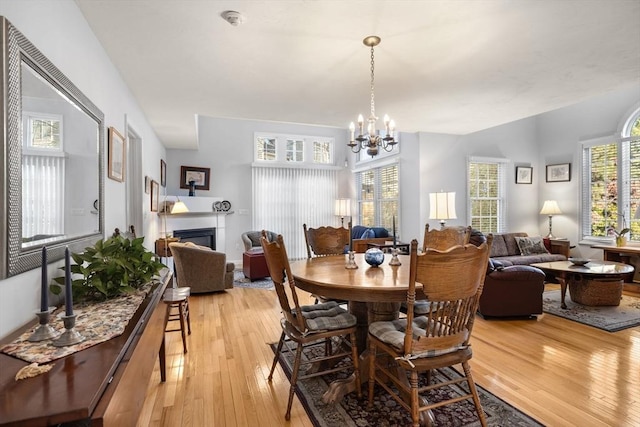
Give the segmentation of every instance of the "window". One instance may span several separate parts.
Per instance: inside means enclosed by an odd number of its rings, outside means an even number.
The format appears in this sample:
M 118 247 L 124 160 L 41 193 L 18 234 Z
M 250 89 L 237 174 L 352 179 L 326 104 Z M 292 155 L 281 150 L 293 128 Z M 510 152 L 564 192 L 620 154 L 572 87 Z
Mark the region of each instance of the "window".
M 640 240 L 640 219 L 633 218 L 640 207 L 640 110 L 637 110 L 627 121 L 619 137 L 602 138 L 583 142 L 582 157 L 582 230 L 583 238 L 600 238 L 614 235 L 612 230 L 618 230 L 629 227 L 631 231 L 628 237 L 632 240 Z
M 503 159 L 477 158 L 470 158 L 468 162 L 468 202 L 470 223 L 472 227 L 486 233 L 493 233 L 502 232 L 506 230 L 505 209 L 506 166 L 507 160 Z
M 359 213 L 359 224 L 365 226 L 377 226 L 386 228 L 391 231 L 394 217 L 396 218 L 396 227 L 399 228 L 399 171 L 398 164 L 392 164 L 370 169 L 356 173 L 356 184 Z
M 65 160 L 63 150 L 63 116 L 24 112 L 23 117 L 23 127 L 22 188 L 22 235 L 26 243 L 32 240 L 40 240 L 44 236 L 50 236 L 64 234 L 64 188 Z
M 333 138 L 321 137 L 256 133 L 255 136 L 255 161 L 285 164 L 297 163 L 304 164 L 334 165 L 334 159 L 333 152 L 334 142 Z

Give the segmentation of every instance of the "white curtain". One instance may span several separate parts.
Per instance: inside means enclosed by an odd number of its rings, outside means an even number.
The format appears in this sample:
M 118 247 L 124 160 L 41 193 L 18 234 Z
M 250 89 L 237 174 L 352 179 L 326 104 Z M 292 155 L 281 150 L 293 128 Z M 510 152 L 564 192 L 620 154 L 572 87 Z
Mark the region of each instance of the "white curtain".
M 22 236 L 28 238 L 37 235 L 49 235 L 64 234 L 63 208 L 64 204 L 64 157 L 56 156 L 24 155 L 22 165 Z
M 334 215 L 334 203 L 337 196 L 337 172 L 333 170 L 293 168 L 265 167 L 254 166 L 252 170 L 253 210 L 253 230 L 265 229 L 283 235 L 289 258 L 294 259 L 301 259 L 307 256 L 303 230 L 304 222 L 309 227 L 315 228 L 321 226 L 339 226 L 340 219 Z

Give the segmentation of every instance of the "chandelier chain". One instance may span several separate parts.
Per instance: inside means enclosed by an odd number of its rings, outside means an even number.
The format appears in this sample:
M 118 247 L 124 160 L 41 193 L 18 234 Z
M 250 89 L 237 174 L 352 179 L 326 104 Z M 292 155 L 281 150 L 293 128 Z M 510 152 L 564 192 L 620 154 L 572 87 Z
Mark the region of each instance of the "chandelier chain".
M 370 86 L 371 92 L 371 117 L 376 117 L 375 114 L 375 110 L 374 89 L 374 48 L 375 47 L 371 46 L 371 82 Z

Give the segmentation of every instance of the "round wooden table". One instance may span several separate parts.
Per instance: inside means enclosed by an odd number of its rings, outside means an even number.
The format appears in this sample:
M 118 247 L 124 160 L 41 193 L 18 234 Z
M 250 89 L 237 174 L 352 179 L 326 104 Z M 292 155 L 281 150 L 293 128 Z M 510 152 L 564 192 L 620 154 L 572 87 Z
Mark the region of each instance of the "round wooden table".
M 367 336 L 369 323 L 381 320 L 393 320 L 398 318 L 401 301 L 406 301 L 409 282 L 410 255 L 398 255 L 401 266 L 389 266 L 391 255 L 386 253 L 384 261 L 379 267 L 371 267 L 364 260 L 364 254 L 355 254 L 355 261 L 359 268 L 351 270 L 345 268 L 347 255 L 319 257 L 290 263 L 292 273 L 298 288 L 317 295 L 349 301 L 349 311 L 357 317 L 358 321 L 357 341 L 358 349 L 361 354 L 360 361 L 361 380 L 364 385 L 368 378 L 368 367 Z M 355 390 L 355 381 L 353 375 L 350 379 L 334 381 L 323 396 L 324 403 L 340 401 L 344 395 Z M 416 299 L 425 299 L 421 285 L 416 283 Z

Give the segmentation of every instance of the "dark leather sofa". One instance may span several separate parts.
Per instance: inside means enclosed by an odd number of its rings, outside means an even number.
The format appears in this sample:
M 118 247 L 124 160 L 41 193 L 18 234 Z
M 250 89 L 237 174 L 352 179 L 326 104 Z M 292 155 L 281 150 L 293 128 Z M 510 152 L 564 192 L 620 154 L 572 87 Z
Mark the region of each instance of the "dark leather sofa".
M 478 311 L 484 318 L 499 317 L 531 317 L 542 313 L 542 296 L 544 289 L 545 274 L 540 269 L 526 265 L 520 265 L 504 266 L 490 258 L 483 290 L 479 303 Z M 480 231 L 473 230 L 471 234 L 470 242 L 478 246 L 487 239 Z

